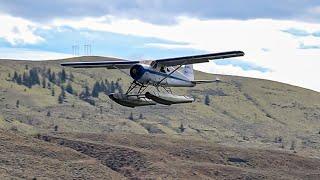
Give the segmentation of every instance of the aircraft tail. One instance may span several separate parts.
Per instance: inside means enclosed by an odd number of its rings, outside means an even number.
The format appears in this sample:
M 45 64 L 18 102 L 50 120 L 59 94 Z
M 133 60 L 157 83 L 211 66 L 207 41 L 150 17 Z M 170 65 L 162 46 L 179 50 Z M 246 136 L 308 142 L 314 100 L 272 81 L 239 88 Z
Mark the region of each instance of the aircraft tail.
M 194 76 L 193 65 L 191 64 L 187 64 L 189 65 L 185 65 L 183 71 L 184 76 L 186 76 L 190 81 L 194 81 Z

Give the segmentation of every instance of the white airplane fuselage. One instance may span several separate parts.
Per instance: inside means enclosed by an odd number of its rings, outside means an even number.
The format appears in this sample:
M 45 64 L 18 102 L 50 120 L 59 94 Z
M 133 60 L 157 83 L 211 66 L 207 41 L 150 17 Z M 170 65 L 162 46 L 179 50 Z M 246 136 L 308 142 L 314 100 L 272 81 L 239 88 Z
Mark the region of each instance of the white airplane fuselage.
M 145 85 L 149 85 L 171 87 L 194 87 L 196 84 L 191 81 L 194 79 L 190 79 L 184 74 L 189 72 L 186 71 L 184 72 L 180 72 L 179 70 L 173 71 L 176 69 L 172 67 L 164 67 L 154 68 L 149 65 L 142 64 L 138 64 L 133 66 L 130 70 L 130 74 L 133 79 L 140 83 Z

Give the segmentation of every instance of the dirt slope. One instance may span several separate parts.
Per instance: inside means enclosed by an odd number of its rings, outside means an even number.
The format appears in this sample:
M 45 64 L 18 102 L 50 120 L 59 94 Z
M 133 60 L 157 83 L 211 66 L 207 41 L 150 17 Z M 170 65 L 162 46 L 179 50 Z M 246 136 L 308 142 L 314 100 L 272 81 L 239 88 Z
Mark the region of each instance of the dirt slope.
M 121 175 L 107 167 L 102 165 L 95 159 L 75 151 L 69 148 L 66 148 L 35 139 L 36 138 L 27 137 L 0 129 L 0 179 L 30 179 L 34 178 L 41 179 L 104 179 L 119 179 L 123 178 Z
M 49 142 L 59 144 L 63 146 L 68 147 L 94 158 L 102 164 L 116 171 L 129 178 L 148 179 L 164 178 L 193 179 L 295 179 L 320 179 L 320 159 L 308 158 L 299 156 L 290 152 L 269 150 L 250 148 L 248 149 L 224 146 L 200 140 L 191 140 L 187 138 L 174 138 L 163 135 L 143 135 L 121 134 L 110 133 L 112 134 L 59 134 L 43 135 L 39 138 Z

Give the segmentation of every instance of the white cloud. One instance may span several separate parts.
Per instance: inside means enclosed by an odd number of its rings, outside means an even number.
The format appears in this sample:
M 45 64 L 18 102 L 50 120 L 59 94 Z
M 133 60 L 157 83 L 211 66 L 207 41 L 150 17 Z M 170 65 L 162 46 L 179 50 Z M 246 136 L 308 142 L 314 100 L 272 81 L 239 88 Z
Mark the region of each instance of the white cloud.
M 39 36 L 35 35 L 34 32 L 38 25 L 30 21 L 20 18 L 18 18 L 6 15 L 0 15 L 1 28 L 0 29 L 0 38 L 2 38 L 9 42 L 11 45 L 26 44 L 34 44 L 40 42 L 45 40 Z
M 94 30 L 113 32 L 117 33 L 141 36 L 154 37 L 174 41 L 187 43 L 186 45 L 158 44 L 146 44 L 150 46 L 157 46 L 163 48 L 192 48 L 211 52 L 215 52 L 229 50 L 242 50 L 246 53 L 245 57 L 241 58 L 272 70 L 269 72 L 263 73 L 256 71 L 245 71 L 240 68 L 232 66 L 219 66 L 214 63 L 196 66 L 199 70 L 209 71 L 213 73 L 219 73 L 264 78 L 284 82 L 320 91 L 320 84 L 316 77 L 320 77 L 320 50 L 314 49 L 299 49 L 302 42 L 305 45 L 320 45 L 320 37 L 314 37 L 310 36 L 304 37 L 296 37 L 282 31 L 290 28 L 301 29 L 310 32 L 320 31 L 320 24 L 291 21 L 265 19 L 247 20 L 202 20 L 185 17 L 179 17 L 179 23 L 175 25 L 156 25 L 147 23 L 137 20 L 119 19 L 111 16 L 106 16 L 98 19 L 88 18 L 81 20 L 55 20 L 53 26 L 70 26 L 74 28 L 88 28 Z M 268 49 L 268 51 L 263 51 L 263 49 Z
M 319 15 L 320 15 L 320 6 L 318 6 L 308 9 L 308 12 L 312 14 Z
M 49 24 L 37 24 L 24 19 L 5 15 L 0 15 L 1 28 L 0 29 L 0 38 L 4 39 L 13 45 L 24 44 L 36 44 L 45 40 L 34 33 L 36 28 L 49 29 L 53 27 L 69 26 L 78 29 L 85 28 L 97 31 L 104 31 L 138 36 L 159 38 L 171 41 L 184 42 L 181 44 L 145 44 L 148 46 L 171 49 L 180 48 L 190 48 L 197 49 L 209 52 L 216 52 L 230 50 L 243 50 L 247 55 L 241 59 L 272 70 L 267 72 L 261 72 L 252 70 L 248 71 L 232 65 L 217 65 L 213 62 L 206 64 L 196 65 L 195 68 L 208 72 L 215 73 L 236 75 L 269 79 L 288 83 L 320 91 L 320 84 L 317 77 L 320 77 L 320 49 L 299 49 L 300 45 L 316 47 L 320 45 L 320 37 L 310 36 L 294 36 L 281 30 L 291 29 L 299 29 L 309 32 L 316 32 L 320 31 L 320 24 L 278 20 L 265 19 L 245 20 L 202 20 L 186 17 L 180 17 L 178 23 L 174 25 L 156 25 L 136 20 L 121 19 L 111 16 L 106 16 L 98 18 L 87 18 L 79 20 L 66 20 L 58 19 Z M 1 58 L 34 59 L 38 60 L 45 59 L 56 59 L 70 57 L 70 55 L 43 51 L 33 51 L 26 49 L 6 49 L 0 48 Z
M 28 49 L 16 48 L 0 48 L 1 59 L 7 59 L 26 60 L 50 60 L 67 58 L 72 57 L 70 54 L 56 53 L 55 52 L 41 51 Z

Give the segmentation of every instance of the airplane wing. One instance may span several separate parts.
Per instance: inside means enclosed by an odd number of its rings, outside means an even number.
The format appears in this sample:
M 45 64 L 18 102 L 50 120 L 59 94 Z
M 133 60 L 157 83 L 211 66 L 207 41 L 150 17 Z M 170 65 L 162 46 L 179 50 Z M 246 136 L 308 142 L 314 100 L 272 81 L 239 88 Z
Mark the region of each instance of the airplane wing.
M 122 60 L 124 61 L 106 61 L 88 62 L 70 62 L 62 63 L 61 66 L 77 68 L 99 68 L 116 69 L 129 69 L 134 65 L 139 63 L 139 61 L 128 61 Z
M 155 60 L 150 64 L 154 67 L 158 65 L 171 66 L 181 65 L 192 64 L 200 63 L 209 62 L 209 60 L 220 59 L 235 57 L 244 56 L 244 52 L 240 51 L 230 51 L 228 52 L 214 53 L 201 55 L 189 56 L 173 58 L 161 59 Z

